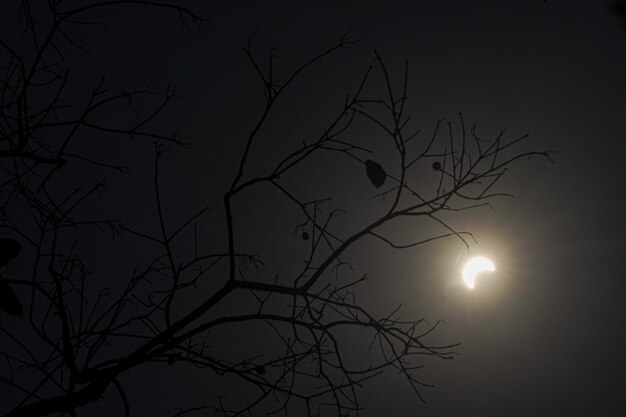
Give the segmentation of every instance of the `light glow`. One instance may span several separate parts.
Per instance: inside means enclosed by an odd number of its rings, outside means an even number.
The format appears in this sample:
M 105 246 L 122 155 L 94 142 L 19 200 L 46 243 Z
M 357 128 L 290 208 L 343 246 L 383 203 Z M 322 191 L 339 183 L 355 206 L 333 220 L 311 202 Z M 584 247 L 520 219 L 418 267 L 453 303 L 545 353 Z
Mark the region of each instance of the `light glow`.
M 476 257 L 468 261 L 463 269 L 462 276 L 464 282 L 469 289 L 474 289 L 476 276 L 480 273 L 484 271 L 495 271 L 495 267 L 493 263 L 488 259 L 483 257 Z

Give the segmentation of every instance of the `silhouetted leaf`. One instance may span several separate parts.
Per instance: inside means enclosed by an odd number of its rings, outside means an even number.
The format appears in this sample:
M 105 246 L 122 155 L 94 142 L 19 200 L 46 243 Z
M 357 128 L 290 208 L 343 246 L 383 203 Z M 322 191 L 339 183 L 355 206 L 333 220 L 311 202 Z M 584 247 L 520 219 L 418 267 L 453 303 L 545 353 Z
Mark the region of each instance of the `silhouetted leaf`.
M 437 161 L 432 164 L 432 166 L 433 170 L 438 171 L 440 171 L 442 167 L 440 162 Z
M 13 239 L 5 238 L 0 238 L 0 267 L 5 265 L 12 259 L 18 255 L 21 249 L 20 243 Z
M 309 238 L 309 234 L 307 232 L 303 232 L 302 235 L 302 239 L 304 240 L 308 240 Z
M 0 278 L 0 309 L 9 314 L 14 316 L 23 317 L 23 309 L 21 303 L 17 297 L 11 286 L 6 282 Z
M 385 171 L 381 165 L 371 160 L 365 160 L 366 173 L 372 184 L 377 188 L 381 187 L 385 182 L 387 175 Z
M 264 366 L 262 365 L 257 365 L 255 368 L 256 373 L 260 374 L 261 375 L 265 374 L 266 371 Z

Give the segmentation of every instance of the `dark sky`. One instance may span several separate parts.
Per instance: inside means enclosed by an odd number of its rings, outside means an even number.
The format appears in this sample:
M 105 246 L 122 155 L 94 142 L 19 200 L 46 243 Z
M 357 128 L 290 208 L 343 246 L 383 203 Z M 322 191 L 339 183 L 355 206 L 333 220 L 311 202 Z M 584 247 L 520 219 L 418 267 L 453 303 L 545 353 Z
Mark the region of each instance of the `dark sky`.
M 625 415 L 626 279 L 623 262 L 626 202 L 624 195 L 626 140 L 626 33 L 604 0 L 488 1 L 435 0 L 394 2 L 228 2 L 210 6 L 199 1 L 194 10 L 211 20 L 198 31 L 177 31 L 177 20 L 166 13 L 128 8 L 103 17 L 110 26 L 93 30 L 84 38 L 92 53 L 91 58 L 74 51 L 68 59 L 85 88 L 106 74 L 112 85 L 122 87 L 139 83 L 161 88 L 174 83 L 180 96 L 159 123 L 179 131 L 194 146 L 194 152 L 178 151 L 168 159 L 164 184 L 172 213 L 187 215 L 198 205 L 207 204 L 219 214 L 221 194 L 231 181 L 246 136 L 263 105 L 262 89 L 240 48 L 256 27 L 258 51 L 277 46 L 277 71 L 287 71 L 335 41 L 346 29 L 362 42 L 322 62 L 303 76 L 270 120 L 253 155 L 251 170 L 260 169 L 295 137 L 314 136 L 324 120 L 354 87 L 377 50 L 398 80 L 405 60 L 409 60 L 409 97 L 415 125 L 430 133 L 439 117 L 456 122 L 458 111 L 488 137 L 505 128 L 512 137 L 530 134 L 527 149 L 555 150 L 554 165 L 539 159 L 518 164 L 500 186 L 517 197 L 494 201 L 495 212 L 483 208 L 451 218 L 453 226 L 476 233 L 479 241 L 468 252 L 492 257 L 498 271 L 471 292 L 460 286 L 460 270 L 467 253 L 460 242 L 450 239 L 403 251 L 392 251 L 379 244 L 363 245 L 351 256 L 357 271 L 373 276 L 360 295 L 373 309 L 390 309 L 401 302 L 404 316 L 446 320 L 433 338 L 440 342 L 462 342 L 454 361 L 425 361 L 424 380 L 436 386 L 423 392 L 427 404 L 420 403 L 398 376 L 389 371 L 363 389 L 364 416 L 556 416 Z M 268 190 L 260 190 L 239 212 L 251 220 L 241 226 L 251 249 L 265 253 L 268 274 L 281 269 L 289 250 L 263 228 L 271 220 L 286 230 L 294 225 L 284 218 Z M 148 415 L 170 403 L 162 398 L 169 391 L 209 398 L 222 386 L 218 379 L 196 380 L 180 374 L 158 383 L 158 369 L 131 376 L 138 415 Z M 122 201 L 130 201 L 150 181 L 152 154 L 128 152 L 138 173 L 132 181 L 112 178 Z M 331 189 L 347 174 L 320 165 L 303 180 Z M 151 224 L 140 210 L 132 211 L 122 204 L 118 210 L 136 223 Z M 375 141 L 376 130 L 363 129 L 364 141 Z M 224 242 L 221 236 L 206 244 L 217 248 Z M 224 231 L 217 226 L 206 232 L 217 236 Z M 158 398 L 139 387 L 155 387 Z M 245 343 L 234 335 L 234 343 Z

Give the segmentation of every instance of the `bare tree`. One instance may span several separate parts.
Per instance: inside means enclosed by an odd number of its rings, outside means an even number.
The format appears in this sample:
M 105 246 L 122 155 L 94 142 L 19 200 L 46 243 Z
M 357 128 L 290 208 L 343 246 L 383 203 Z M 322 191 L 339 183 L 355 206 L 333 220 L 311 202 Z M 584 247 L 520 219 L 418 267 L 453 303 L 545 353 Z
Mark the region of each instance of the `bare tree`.
M 120 401 L 129 416 L 133 400 L 127 395 L 120 378 L 153 361 L 176 366 L 187 364 L 216 374 L 236 377 L 245 388 L 245 402 L 233 403 L 215 395 L 207 403 L 179 410 L 176 415 L 206 412 L 224 416 L 247 415 L 257 410 L 279 413 L 305 409 L 308 416 L 358 414 L 361 385 L 389 368 L 398 370 L 420 399 L 423 382 L 418 373 L 423 356 L 451 359 L 455 344 L 440 346 L 427 341 L 438 323 L 401 319 L 397 307 L 382 316 L 372 312 L 357 298 L 359 286 L 367 277 L 344 272 L 350 261 L 348 251 L 364 240 L 375 240 L 396 249 L 411 248 L 441 238 L 473 239 L 472 234 L 454 229 L 444 216 L 486 205 L 501 193 L 494 189 L 510 165 L 533 156 L 549 157 L 549 153 L 519 150 L 526 136 L 508 139 L 503 132 L 494 139 L 479 138 L 475 127 L 467 128 L 461 114 L 455 123 L 438 121 L 428 136 L 412 129 L 407 113 L 408 63 L 400 80 L 394 80 L 378 53 L 318 136 L 283 154 L 260 175 L 249 174 L 248 166 L 267 121 L 288 89 L 296 89 L 299 77 L 355 43 L 347 34 L 278 81 L 272 51 L 262 60 L 256 56 L 251 36 L 244 51 L 256 73 L 265 97 L 257 122 L 249 131 L 230 186 L 224 191 L 221 211 L 201 207 L 189 217 L 166 216 L 160 184 L 163 154 L 187 146 L 175 136 L 149 130 L 152 122 L 175 96 L 171 90 L 149 110 L 138 110 L 134 120 L 123 126 L 100 116 L 104 108 L 135 108 L 155 101 L 153 93 L 143 86 L 119 93 L 107 90 L 104 80 L 93 89 L 84 107 L 77 106 L 65 93 L 73 75 L 62 65 L 66 48 L 86 49 L 72 34 L 73 28 L 95 23 L 86 19 L 102 8 L 130 6 L 163 8 L 178 14 L 183 27 L 199 26 L 204 20 L 188 8 L 150 1 L 107 1 L 66 9 L 61 2 L 50 1 L 43 7 L 23 0 L 20 6 L 25 38 L 19 48 L 0 39 L 3 66 L 0 102 L 1 231 L 0 260 L 4 267 L 0 284 L 0 309 L 21 319 L 0 318 L 1 384 L 6 395 L 1 407 L 6 416 L 79 415 L 82 406 L 99 401 Z M 75 146 L 83 132 L 142 139 L 156 150 L 153 182 L 158 228 L 152 231 L 140 230 L 115 218 L 92 218 L 90 206 L 103 193 L 104 181 L 95 179 L 89 188 L 54 179 L 68 169 L 85 176 L 115 172 L 126 174 L 128 170 L 114 161 L 100 160 L 83 146 Z M 264 260 L 250 251 L 237 228 L 236 207 L 253 204 L 249 192 L 263 186 L 278 191 L 301 221 L 293 226 L 294 238 L 307 244 L 300 269 L 265 280 L 257 273 Z M 350 231 L 336 221 L 342 212 L 326 189 L 308 191 L 318 196 L 309 200 L 298 187 L 301 166 L 333 154 L 342 158 L 345 167 L 357 167 L 371 183 L 378 214 Z M 99 269 L 110 260 L 106 255 L 88 265 L 81 254 L 109 233 L 118 241 L 131 238 L 143 253 L 152 252 L 154 257 L 142 266 L 130 265 L 128 278 L 97 279 Z M 226 350 L 213 348 L 221 328 L 244 325 L 264 330 L 267 346 L 253 346 L 258 353 L 233 359 Z M 433 222 L 442 232 L 404 243 L 385 232 L 385 226 L 417 217 Z M 384 165 L 368 145 L 351 139 L 350 131 L 361 125 L 374 126 L 393 148 L 395 165 Z M 226 237 L 223 249 L 204 253 L 200 242 L 218 237 L 197 235 L 198 226 L 210 215 L 223 221 Z M 353 363 L 354 345 L 346 342 L 345 331 L 359 332 L 370 355 L 365 365 Z M 410 180 L 417 169 L 435 171 L 436 181 L 425 185 Z M 196 303 L 197 288 L 211 290 Z M 243 299 L 236 311 L 222 306 Z

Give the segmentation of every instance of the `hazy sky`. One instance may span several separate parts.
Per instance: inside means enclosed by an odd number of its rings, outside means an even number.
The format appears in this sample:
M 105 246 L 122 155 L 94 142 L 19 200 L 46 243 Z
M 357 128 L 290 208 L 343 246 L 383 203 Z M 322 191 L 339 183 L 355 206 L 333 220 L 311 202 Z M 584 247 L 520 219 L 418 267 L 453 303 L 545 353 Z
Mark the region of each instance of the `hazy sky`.
M 470 294 L 455 287 L 462 247 L 452 240 L 396 255 L 376 246 L 361 267 L 379 280 L 380 287 L 367 295 L 405 306 L 405 315 L 447 320 L 439 333 L 441 340 L 462 342 L 458 358 L 451 362 L 428 361 L 424 374 L 437 387 L 424 393 L 428 404 L 420 405 L 395 375 L 387 375 L 367 388 L 365 415 L 487 416 L 620 415 L 623 411 L 626 335 L 626 316 L 623 305 L 626 289 L 623 260 L 625 152 L 626 116 L 626 35 L 605 2 L 593 1 L 445 1 L 387 2 L 362 6 L 362 2 L 258 3 L 202 10 L 213 21 L 198 35 L 171 36 L 159 77 L 178 79 L 191 134 L 206 138 L 209 149 L 240 151 L 241 130 L 249 129 L 245 114 L 259 98 L 260 90 L 250 88 L 254 75 L 239 49 L 244 43 L 246 34 L 259 27 L 259 46 L 278 46 L 279 64 L 300 63 L 310 51 L 323 47 L 348 28 L 363 41 L 352 50 L 322 65 L 318 73 L 306 78 L 293 102 L 311 114 L 296 113 L 302 119 L 313 117 L 349 89 L 372 57 L 375 48 L 399 74 L 405 59 L 410 63 L 410 94 L 416 119 L 428 131 L 440 116 L 453 119 L 458 111 L 490 135 L 503 128 L 515 135 L 530 133 L 532 147 L 556 150 L 555 165 L 533 161 L 513 171 L 505 185 L 517 198 L 495 202 L 496 214 L 485 209 L 460 218 L 455 224 L 479 234 L 479 245 L 471 251 L 493 256 L 498 268 L 494 283 Z M 212 125 L 207 134 L 205 119 Z M 226 178 L 215 177 L 215 184 Z
M 164 185 L 170 194 L 172 213 L 189 214 L 186 208 L 207 203 L 219 211 L 220 195 L 231 181 L 244 139 L 263 106 L 263 91 L 242 51 L 247 35 L 257 29 L 258 51 L 277 46 L 278 68 L 290 68 L 329 45 L 347 30 L 362 42 L 317 66 L 296 85 L 262 136 L 267 143 L 254 151 L 253 170 L 284 144 L 281 139 L 313 131 L 353 88 L 377 50 L 399 78 L 405 60 L 409 61 L 409 95 L 416 125 L 429 132 L 441 116 L 456 121 L 458 111 L 488 137 L 505 128 L 512 137 L 530 134 L 527 148 L 556 151 L 555 164 L 535 160 L 519 164 L 501 186 L 517 197 L 494 201 L 495 211 L 479 210 L 453 218 L 454 226 L 479 235 L 470 253 L 491 256 L 498 270 L 471 293 L 459 285 L 463 245 L 451 239 L 399 253 L 377 245 L 362 247 L 352 262 L 373 277 L 361 296 L 374 308 L 402 303 L 405 316 L 447 321 L 434 337 L 436 341 L 462 342 L 454 361 L 427 361 L 423 379 L 437 387 L 423 391 L 427 404 L 421 404 L 397 375 L 389 372 L 366 387 L 363 396 L 364 416 L 561 416 L 623 415 L 626 392 L 626 313 L 626 277 L 623 264 L 626 200 L 624 193 L 626 142 L 626 33 L 604 0 L 493 1 L 431 0 L 395 2 L 223 2 L 218 6 L 196 1 L 195 10 L 212 21 L 194 32 L 177 31 L 176 18 L 160 12 L 128 9 L 107 16 L 108 28 L 97 28 L 85 39 L 93 53 L 90 58 L 75 52 L 67 57 L 86 89 L 105 74 L 112 84 L 121 87 L 139 83 L 161 88 L 174 83 L 181 97 L 167 113 L 162 125 L 179 131 L 195 148 L 171 156 Z M 171 388 L 210 397 L 217 382 L 157 383 L 158 369 L 128 377 L 163 392 Z M 248 234 L 263 233 L 263 221 L 279 217 L 270 197 L 261 195 L 253 208 L 262 218 L 248 226 Z M 151 172 L 118 182 L 123 198 L 136 194 Z M 283 259 L 284 249 L 263 239 L 249 243 L 266 247 L 269 266 Z M 158 405 L 136 386 L 138 416 Z M 322 169 L 314 174 L 316 183 L 332 187 L 340 173 Z M 152 154 L 127 154 L 137 167 L 150 169 Z M 129 214 L 135 221 L 150 223 L 139 213 Z

